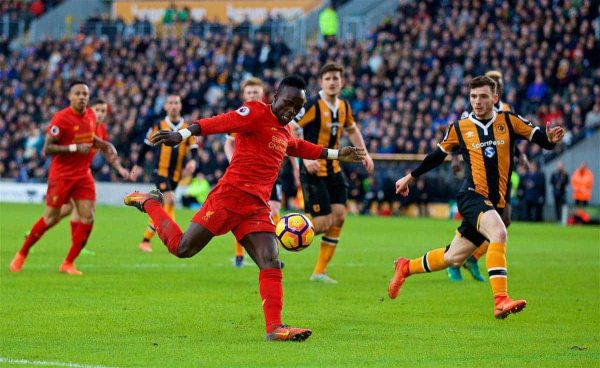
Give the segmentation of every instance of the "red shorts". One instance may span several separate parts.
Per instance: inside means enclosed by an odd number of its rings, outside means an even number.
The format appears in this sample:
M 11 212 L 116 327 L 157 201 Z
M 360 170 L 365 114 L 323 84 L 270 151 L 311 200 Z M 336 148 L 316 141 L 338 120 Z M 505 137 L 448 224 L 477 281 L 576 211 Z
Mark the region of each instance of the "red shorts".
M 69 202 L 71 198 L 75 200 L 96 200 L 95 185 L 93 175 L 89 174 L 83 177 L 66 178 L 62 177 L 49 179 L 46 197 L 46 203 L 48 207 L 59 208 L 64 204 Z
M 218 184 L 211 192 L 202 206 L 192 219 L 192 221 L 201 225 L 207 229 L 215 236 L 224 234 L 231 231 L 239 242 L 242 238 L 251 233 L 262 232 L 275 233 L 275 226 L 270 216 L 270 211 L 268 204 L 256 197 L 227 184 L 224 185 Z

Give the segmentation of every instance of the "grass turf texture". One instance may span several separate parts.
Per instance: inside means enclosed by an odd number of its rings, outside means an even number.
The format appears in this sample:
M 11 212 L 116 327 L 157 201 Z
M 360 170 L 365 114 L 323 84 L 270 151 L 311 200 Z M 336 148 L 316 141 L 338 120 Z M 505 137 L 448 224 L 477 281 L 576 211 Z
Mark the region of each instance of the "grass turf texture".
M 184 261 L 171 256 L 157 238 L 153 239 L 154 253 L 142 254 L 137 248 L 147 221 L 146 216 L 131 208 L 99 207 L 88 248 L 97 251 L 95 256 L 82 254 L 76 264 L 85 276 L 72 277 L 56 272 L 71 243 L 68 220 L 48 232 L 34 248 L 20 274 L 9 274 L 8 265 L 30 227 L 44 210 L 40 205 L 0 204 L 0 357 L 111 366 L 409 366 L 420 366 L 569 367 L 598 366 L 600 359 L 600 229 L 517 223 L 511 226 L 508 253 L 510 295 L 528 300 L 526 311 L 502 321 L 493 319 L 490 284 L 474 282 L 465 271 L 463 283 L 449 283 L 445 272 L 409 278 L 396 302 L 388 299 L 386 293 L 394 259 L 399 256 L 418 257 L 431 248 L 445 246 L 454 234 L 456 222 L 419 219 L 352 217 L 347 220 L 336 255 L 330 267 L 330 275 L 341 282 L 336 286 L 308 282 L 319 247 L 318 237 L 310 248 L 300 253 L 280 252 L 286 264 L 284 271 L 285 299 L 283 321 L 294 326 L 313 328 L 313 336 L 304 343 L 264 343 L 264 325 L 257 285 L 258 273 L 256 267 L 232 268 L 233 247 L 231 234 L 217 238 L 195 257 Z M 193 212 L 177 211 L 179 224 L 186 224 Z

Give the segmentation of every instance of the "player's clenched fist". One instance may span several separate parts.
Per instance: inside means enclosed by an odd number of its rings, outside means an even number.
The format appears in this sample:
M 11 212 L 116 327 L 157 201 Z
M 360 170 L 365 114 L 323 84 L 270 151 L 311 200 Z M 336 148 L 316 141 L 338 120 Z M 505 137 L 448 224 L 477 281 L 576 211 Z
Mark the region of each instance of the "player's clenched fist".
M 338 159 L 343 162 L 352 162 L 356 163 L 363 162 L 366 158 L 366 151 L 362 148 L 348 146 L 340 149 L 339 151 L 339 155 Z
M 155 145 L 163 144 L 169 146 L 175 146 L 181 143 L 183 138 L 181 134 L 177 132 L 173 132 L 168 130 L 160 130 L 151 138 L 151 142 Z
M 402 196 L 406 197 L 409 193 L 409 186 L 412 182 L 415 179 L 411 176 L 413 175 L 408 174 L 396 182 L 396 193 Z

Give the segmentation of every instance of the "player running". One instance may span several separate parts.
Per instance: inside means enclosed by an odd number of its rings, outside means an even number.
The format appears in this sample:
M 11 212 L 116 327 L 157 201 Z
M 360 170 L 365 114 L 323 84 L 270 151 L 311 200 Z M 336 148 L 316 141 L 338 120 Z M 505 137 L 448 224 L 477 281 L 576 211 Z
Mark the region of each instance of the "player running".
M 95 135 L 100 139 L 108 142 L 108 132 L 106 124 L 104 122 L 106 119 L 108 111 L 108 105 L 103 99 L 98 99 L 91 105 L 97 120 Z M 81 221 L 73 199 L 70 200 L 70 201 L 62 206 L 59 221 L 68 216 L 71 215 L 71 220 L 70 222 L 72 234 L 76 233 L 74 227 L 78 226 Z M 118 158 L 111 162 L 111 165 L 125 181 L 129 178 L 129 171 L 122 166 Z M 92 156 L 96 155 L 96 149 L 92 149 Z M 86 247 L 83 252 L 87 249 Z
M 348 184 L 339 162 L 335 160 L 329 161 L 304 159 L 300 168 L 300 172 L 304 195 L 305 210 L 311 215 L 316 234 L 323 234 L 318 259 L 310 279 L 312 281 L 332 284 L 338 282 L 326 274 L 326 269 L 338 244 L 343 224 L 346 217 L 346 205 L 348 194 Z M 366 151 L 363 137 L 354 120 L 349 102 L 340 97 L 343 80 L 344 67 L 335 63 L 330 63 L 323 66 L 319 73 L 321 91 L 307 105 L 295 119 L 296 124 L 302 129 L 303 138 L 322 147 L 334 149 L 338 148 L 343 130 L 345 130 L 352 144 Z M 363 163 L 369 172 L 373 171 L 374 166 L 372 158 L 367 154 Z
M 467 269 L 473 278 L 483 283 L 484 279 L 479 270 L 478 260 L 486 253 L 489 245 L 489 241 L 485 240 L 467 259 L 463 265 L 464 268 Z M 503 94 L 504 86 L 503 77 L 501 71 L 492 70 L 485 73 L 485 76 L 489 77 L 496 82 L 497 90 L 498 100 L 494 105 L 494 109 L 497 113 L 506 112 L 514 112 L 510 105 L 500 100 Z M 509 172 L 507 197 L 505 207 L 500 215 L 507 229 L 510 225 L 511 221 L 512 208 L 510 198 L 511 189 L 510 174 Z M 460 267 L 455 267 L 449 266 L 447 270 L 450 281 L 462 281 L 462 277 Z M 528 160 L 525 154 L 520 152 L 515 144 L 513 157 L 519 162 L 528 166 Z M 462 167 L 458 160 L 458 154 L 452 154 L 452 168 L 455 173 L 462 171 Z M 465 112 L 463 118 L 468 117 L 469 112 Z
M 198 153 L 195 138 L 191 137 L 176 147 L 162 146 L 155 150 L 155 162 L 154 179 L 156 187 L 163 193 L 163 205 L 166 212 L 175 220 L 175 192 L 183 172 L 194 173 L 197 166 Z M 185 129 L 188 125 L 181 116 L 182 104 L 180 96 L 176 94 L 170 94 L 167 98 L 164 106 L 167 116 L 161 121 L 149 129 L 135 164 L 131 172 L 131 180 L 135 181 L 143 170 L 141 166 L 147 152 L 153 148 L 149 138 L 160 130 L 169 130 L 176 132 L 181 129 Z M 143 238 L 138 247 L 143 252 L 153 252 L 150 241 L 155 233 L 154 224 L 150 221 L 144 233 Z M 188 159 L 184 169 L 183 163 L 187 155 Z
M 72 246 L 58 271 L 72 275 L 82 275 L 80 271 L 76 269 L 73 263 L 87 242 L 93 226 L 95 202 L 95 183 L 89 167 L 94 155 L 94 148 L 101 149 L 110 164 L 118 159 L 116 150 L 113 145 L 100 139 L 95 135 L 96 127 L 96 117 L 94 111 L 88 107 L 89 97 L 89 87 L 84 81 L 75 81 L 70 84 L 68 97 L 71 105 L 55 114 L 48 128 L 43 150 L 46 155 L 52 155 L 48 179 L 48 187 L 46 195 L 46 206 L 43 216 L 34 224 L 21 248 L 10 263 L 10 272 L 20 272 L 30 249 L 42 236 L 49 229 L 60 221 L 61 207 L 72 199 L 80 220 L 71 226 Z
M 519 137 L 530 140 L 546 149 L 552 149 L 563 139 L 564 133 L 562 127 L 546 128 L 546 133 L 520 117 L 509 112 L 494 112 L 494 104 L 498 99 L 495 82 L 490 77 L 478 76 L 470 82 L 470 101 L 473 111 L 467 118 L 461 119 L 450 126 L 446 135 L 436 151 L 428 155 L 416 169 L 396 182 L 396 193 L 407 197 L 409 190 L 409 185 L 419 176 L 440 165 L 448 154 L 455 151 L 460 151 L 464 159 L 466 176 L 457 198 L 458 208 L 464 219 L 449 247 L 431 250 L 422 257 L 411 260 L 399 257 L 395 262 L 395 272 L 388 288 L 388 295 L 392 300 L 397 297 L 406 278 L 413 274 L 443 270 L 449 266 L 460 266 L 486 238 L 490 243 L 486 260 L 486 264 L 494 298 L 494 316 L 502 320 L 512 313 L 520 312 L 526 305 L 526 300 L 512 300 L 507 294 L 507 277 L 506 254 L 507 230 L 500 216 L 505 207 L 509 178 L 511 172 L 515 139 Z
M 309 142 L 293 138 L 287 125 L 305 103 L 305 81 L 299 76 L 287 76 L 281 82 L 271 105 L 253 101 L 247 102 L 237 110 L 214 117 L 200 120 L 177 132 L 162 130 L 152 137 L 152 142 L 157 145 L 175 146 L 194 135 L 206 135 L 228 133 L 237 133 L 235 152 L 230 165 L 201 208 L 196 214 L 187 230 L 183 234 L 179 227 L 161 207 L 162 196 L 158 190 L 147 194 L 135 192 L 125 197 L 124 204 L 136 207 L 150 216 L 154 222 L 160 238 L 172 254 L 180 258 L 192 257 L 206 246 L 213 237 L 231 231 L 260 269 L 259 278 L 259 287 L 266 324 L 266 340 L 303 341 L 311 335 L 311 330 L 302 328 L 292 328 L 281 323 L 281 312 L 283 304 L 282 276 L 276 238 L 274 234 L 275 227 L 269 215 L 268 199 L 282 161 L 286 154 L 311 159 L 338 159 L 345 162 L 360 162 L 366 158 L 363 149 L 352 147 L 345 147 L 339 150 L 327 149 Z

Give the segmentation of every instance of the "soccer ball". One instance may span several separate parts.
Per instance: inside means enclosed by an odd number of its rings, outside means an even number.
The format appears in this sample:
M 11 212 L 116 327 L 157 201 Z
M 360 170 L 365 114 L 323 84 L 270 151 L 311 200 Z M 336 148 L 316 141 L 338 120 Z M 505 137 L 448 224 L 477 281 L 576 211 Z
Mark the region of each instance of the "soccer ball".
M 276 226 L 276 236 L 281 246 L 288 251 L 300 251 L 308 247 L 311 243 L 314 237 L 314 228 L 310 220 L 305 215 L 297 213 L 293 213 L 282 217 Z

